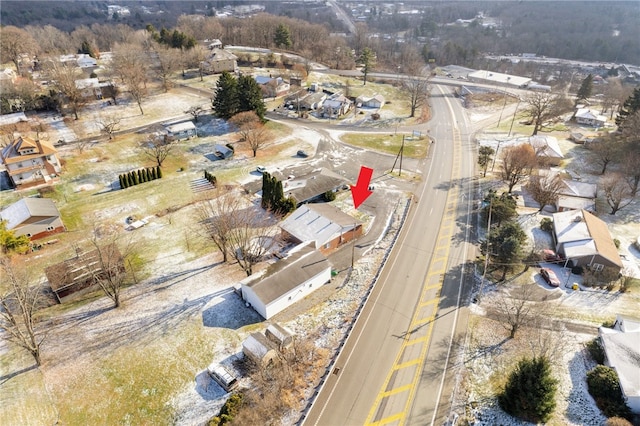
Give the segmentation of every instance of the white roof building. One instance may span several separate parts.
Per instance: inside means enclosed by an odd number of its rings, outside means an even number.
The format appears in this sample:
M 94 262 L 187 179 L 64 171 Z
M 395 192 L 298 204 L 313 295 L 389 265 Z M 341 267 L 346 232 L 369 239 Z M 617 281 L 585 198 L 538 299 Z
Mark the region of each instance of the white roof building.
M 468 74 L 469 80 L 476 82 L 491 84 L 495 84 L 507 86 L 512 86 L 521 88 L 526 86 L 532 82 L 532 78 L 521 77 L 485 70 L 479 70 Z

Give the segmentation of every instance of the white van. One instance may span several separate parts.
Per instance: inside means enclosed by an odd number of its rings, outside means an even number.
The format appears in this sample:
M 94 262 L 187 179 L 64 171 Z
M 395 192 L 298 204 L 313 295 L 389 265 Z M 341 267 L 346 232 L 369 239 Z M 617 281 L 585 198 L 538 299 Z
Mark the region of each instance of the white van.
M 237 384 L 237 379 L 234 374 L 228 371 L 224 366 L 214 363 L 209 366 L 207 370 L 209 374 L 225 391 L 229 392 L 236 388 Z

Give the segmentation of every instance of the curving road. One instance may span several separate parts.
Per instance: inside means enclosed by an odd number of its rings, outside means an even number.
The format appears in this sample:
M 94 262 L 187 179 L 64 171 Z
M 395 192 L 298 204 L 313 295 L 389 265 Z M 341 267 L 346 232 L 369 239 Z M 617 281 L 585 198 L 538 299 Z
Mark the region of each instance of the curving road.
M 454 382 L 445 373 L 450 365 L 451 345 L 458 329 L 465 330 L 464 315 L 460 316 L 458 307 L 464 298 L 465 278 L 464 263 L 468 256 L 467 244 L 471 199 L 473 191 L 473 148 L 468 131 L 470 127 L 463 110 L 448 88 L 435 86 L 431 100 L 434 116 L 429 125 L 431 135 L 436 142 L 429 160 L 423 165 L 423 180 L 416 193 L 415 201 L 396 245 L 368 301 L 336 361 L 333 369 L 303 420 L 304 425 L 425 424 L 442 424 L 449 414 L 448 402 Z

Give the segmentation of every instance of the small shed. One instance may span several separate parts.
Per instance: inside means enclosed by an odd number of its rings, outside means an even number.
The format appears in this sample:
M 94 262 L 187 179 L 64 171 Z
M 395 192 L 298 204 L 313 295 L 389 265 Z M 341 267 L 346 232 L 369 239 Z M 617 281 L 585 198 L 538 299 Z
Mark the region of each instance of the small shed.
M 242 343 L 244 355 L 257 364 L 264 367 L 277 362 L 278 354 L 274 346 L 267 338 L 264 334 L 256 332 L 248 336 Z
M 215 146 L 215 155 L 221 159 L 226 159 L 231 157 L 234 153 L 234 151 L 225 145 L 217 144 Z
M 269 325 L 265 331 L 265 336 L 272 342 L 277 345 L 280 350 L 288 349 L 293 343 L 294 334 L 286 328 L 275 323 L 270 325 Z
M 166 126 L 167 135 L 177 140 L 189 139 L 193 137 L 197 136 L 195 124 L 191 121 L 187 121 Z

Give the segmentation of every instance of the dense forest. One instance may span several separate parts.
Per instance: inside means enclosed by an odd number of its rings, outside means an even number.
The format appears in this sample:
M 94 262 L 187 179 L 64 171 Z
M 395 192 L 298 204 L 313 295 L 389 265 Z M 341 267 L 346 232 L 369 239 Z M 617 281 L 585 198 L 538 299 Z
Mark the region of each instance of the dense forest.
M 439 63 L 450 63 L 473 67 L 484 53 L 505 54 L 526 52 L 548 57 L 633 64 L 640 65 L 640 2 L 600 1 L 545 2 L 531 1 L 507 2 L 452 2 L 406 1 L 402 3 L 378 2 L 338 2 L 358 21 L 356 34 L 352 34 L 348 44 L 357 51 L 364 45 L 370 45 L 378 53 L 381 66 L 397 61 L 397 54 L 408 44 L 421 51 L 424 57 L 437 58 Z M 213 16 L 231 10 L 224 6 L 262 4 L 265 13 L 304 21 L 321 26 L 329 33 L 348 32 L 332 10 L 325 2 L 265 1 L 113 1 L 22 1 L 4 0 L 0 12 L 3 25 L 42 27 L 50 25 L 69 34 L 83 26 L 122 24 L 137 30 L 151 24 L 157 28 L 178 26 L 181 16 Z M 220 36 L 224 43 L 254 42 L 255 37 L 249 36 L 247 41 L 238 30 L 232 31 L 221 21 L 226 30 Z M 112 4 L 129 7 L 130 15 L 107 17 L 107 6 Z M 270 47 L 266 41 L 257 42 L 257 46 Z M 235 17 L 234 24 L 241 25 Z

